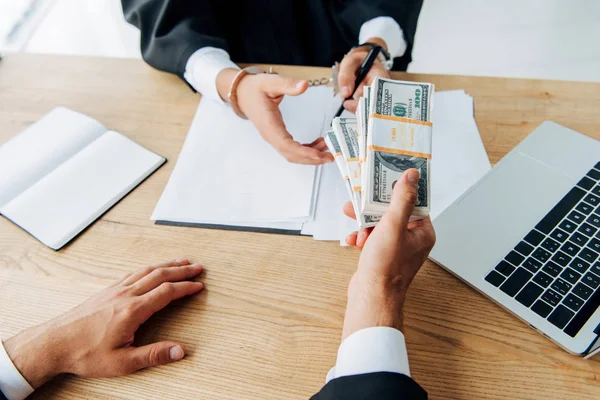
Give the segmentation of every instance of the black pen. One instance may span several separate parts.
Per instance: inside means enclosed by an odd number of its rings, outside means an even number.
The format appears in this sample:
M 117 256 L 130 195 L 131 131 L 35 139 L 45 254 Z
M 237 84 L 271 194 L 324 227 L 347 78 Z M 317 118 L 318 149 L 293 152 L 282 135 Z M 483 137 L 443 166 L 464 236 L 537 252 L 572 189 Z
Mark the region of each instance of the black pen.
M 378 56 L 379 55 L 380 47 L 373 47 L 371 49 L 359 68 L 355 82 L 354 90 L 350 96 L 342 101 L 342 103 L 335 115 L 335 117 L 339 117 L 343 113 L 344 109 L 344 104 L 346 100 L 352 99 L 361 82 L 362 82 L 370 70 Z

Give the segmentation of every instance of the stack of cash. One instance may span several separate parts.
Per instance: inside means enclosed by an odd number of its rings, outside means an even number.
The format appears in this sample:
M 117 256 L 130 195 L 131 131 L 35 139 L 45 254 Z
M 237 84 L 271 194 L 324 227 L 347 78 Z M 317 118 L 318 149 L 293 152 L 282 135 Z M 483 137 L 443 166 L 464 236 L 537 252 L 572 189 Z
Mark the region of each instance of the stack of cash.
M 413 219 L 423 218 L 429 214 L 431 204 L 430 191 L 430 169 L 432 134 L 431 114 L 434 88 L 434 84 L 392 80 L 377 77 L 370 87 L 365 87 L 364 96 L 359 99 L 355 118 L 335 118 L 332 124 L 333 130 L 328 132 L 325 139 L 330 151 L 334 154 L 337 165 L 344 178 L 360 228 L 375 226 L 389 206 L 395 184 L 406 169 L 415 168 L 420 174 L 417 205 L 413 214 Z

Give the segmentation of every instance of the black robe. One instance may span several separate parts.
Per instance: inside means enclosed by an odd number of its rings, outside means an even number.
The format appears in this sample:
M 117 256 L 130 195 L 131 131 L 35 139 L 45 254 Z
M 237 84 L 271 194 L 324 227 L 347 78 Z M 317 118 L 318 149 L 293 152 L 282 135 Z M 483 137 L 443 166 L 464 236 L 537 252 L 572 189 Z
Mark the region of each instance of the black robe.
M 405 70 L 410 62 L 418 16 L 423 0 L 248 0 L 244 1 L 220 0 L 122 0 L 125 19 L 141 30 L 141 49 L 144 60 L 157 69 L 173 73 L 183 78 L 188 58 L 197 50 L 203 47 L 210 46 L 227 50 L 233 61 L 239 63 L 253 63 L 322 66 L 330 67 L 344 56 L 357 41 L 361 25 L 370 19 L 381 16 L 389 16 L 395 19 L 403 30 L 408 47 L 404 55 L 395 59 L 393 70 Z

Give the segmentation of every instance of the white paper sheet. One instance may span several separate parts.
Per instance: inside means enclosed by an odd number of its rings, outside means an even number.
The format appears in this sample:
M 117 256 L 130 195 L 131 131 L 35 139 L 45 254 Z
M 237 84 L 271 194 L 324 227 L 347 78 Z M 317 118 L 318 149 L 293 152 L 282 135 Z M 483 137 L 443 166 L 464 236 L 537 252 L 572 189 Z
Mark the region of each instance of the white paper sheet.
M 151 219 L 156 220 L 231 225 L 238 226 L 245 223 L 268 227 L 275 223 L 303 222 L 313 217 L 313 190 L 315 183 L 315 167 L 289 163 L 261 138 L 258 132 L 251 122 L 237 117 L 229 107 L 204 99 L 199 106 L 175 168 Z M 331 87 L 313 87 L 301 96 L 294 97 L 286 96 L 280 107 L 287 128 L 297 141 L 304 143 L 311 142 L 321 135 L 325 116 L 323 111 L 331 101 L 332 96 Z
M 433 120 L 432 166 L 431 179 L 432 207 L 430 215 L 432 219 L 436 217 L 455 200 L 480 179 L 491 169 L 490 163 L 474 119 L 473 98 L 460 89 L 455 91 L 437 92 L 434 97 Z
M 106 129 L 102 124 L 87 116 L 62 107 L 57 107 L 41 119 L 27 128 L 0 147 L 0 206 L 4 205 L 49 173 L 104 133 Z

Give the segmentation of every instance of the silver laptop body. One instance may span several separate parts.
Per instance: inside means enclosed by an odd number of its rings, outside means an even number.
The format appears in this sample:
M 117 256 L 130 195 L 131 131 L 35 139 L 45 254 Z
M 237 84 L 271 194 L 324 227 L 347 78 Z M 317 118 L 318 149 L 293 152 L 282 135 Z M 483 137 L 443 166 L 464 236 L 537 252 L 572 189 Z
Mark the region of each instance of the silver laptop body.
M 571 353 L 586 356 L 600 349 L 600 309 L 597 305 L 600 297 L 600 286 L 596 286 L 596 278 L 600 279 L 600 259 L 581 263 L 582 257 L 590 261 L 594 256 L 594 247 L 566 245 L 577 239 L 579 244 L 583 243 L 587 232 L 589 246 L 598 245 L 593 239 L 600 240 L 600 233 L 593 234 L 589 224 L 582 227 L 590 215 L 600 214 L 600 205 L 586 203 L 585 198 L 595 204 L 594 197 L 586 197 L 594 191 L 598 192 L 600 181 L 594 182 L 592 189 L 582 189 L 577 183 L 590 187 L 590 180 L 581 181 L 586 174 L 597 175 L 593 170 L 600 172 L 600 142 L 547 120 L 507 155 L 483 178 L 434 220 L 437 242 L 430 256 L 432 260 L 482 293 L 496 302 Z M 563 218 L 557 204 L 572 206 L 575 202 L 589 214 L 579 224 L 568 219 L 571 211 Z M 544 236 L 543 241 L 536 245 L 540 233 Z M 527 237 L 533 244 L 526 242 L 515 249 Z M 536 226 L 549 234 L 536 230 Z M 563 222 L 564 231 L 558 226 Z M 570 193 L 565 202 L 561 200 Z M 587 222 L 598 222 L 596 218 Z M 580 201 L 581 191 L 585 192 Z

